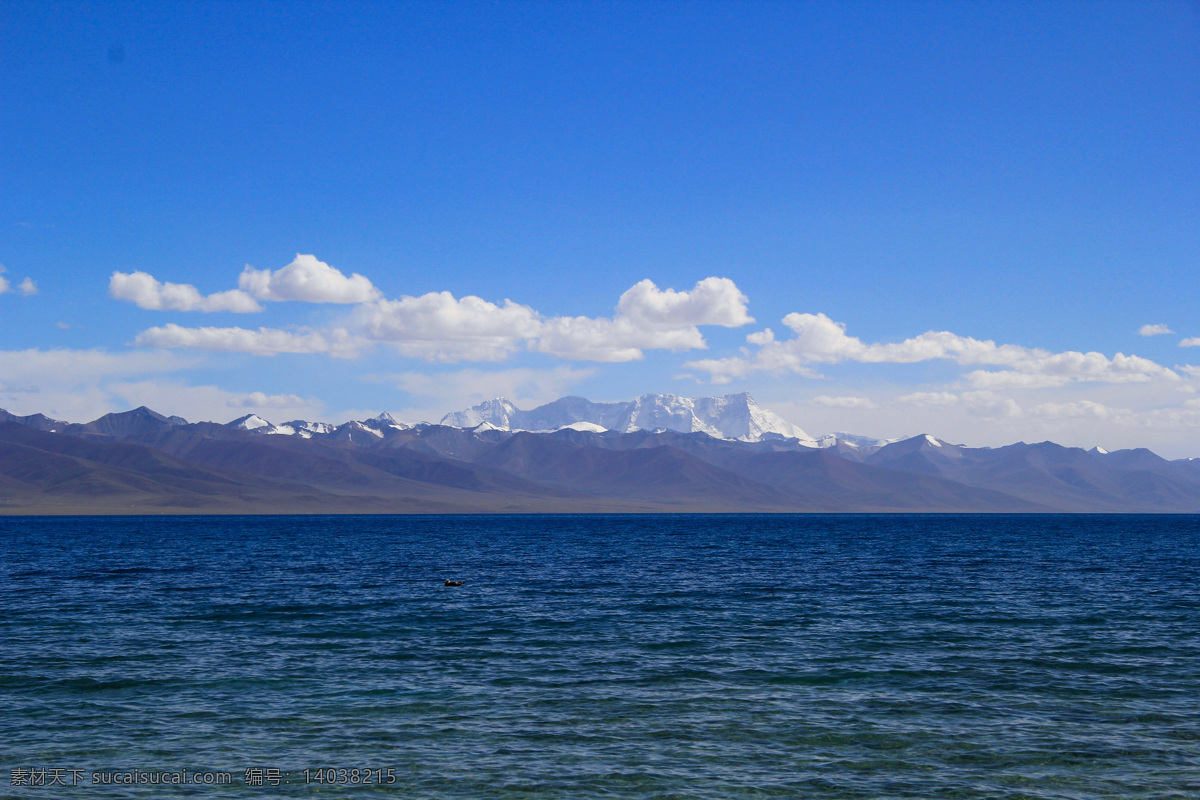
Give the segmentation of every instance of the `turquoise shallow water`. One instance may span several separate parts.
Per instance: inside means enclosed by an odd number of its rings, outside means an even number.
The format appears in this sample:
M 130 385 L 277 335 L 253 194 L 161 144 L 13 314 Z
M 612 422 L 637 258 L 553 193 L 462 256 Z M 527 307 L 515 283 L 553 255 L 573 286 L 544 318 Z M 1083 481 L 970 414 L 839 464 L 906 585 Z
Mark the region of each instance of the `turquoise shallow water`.
M 1200 796 L 1200 518 L 1107 516 L 589 516 L 541 517 L 0 518 L 0 797 L 809 798 L 1192 798 Z M 93 773 L 178 771 L 229 773 L 228 786 L 102 785 Z M 56 770 L 67 786 L 26 787 L 40 770 Z

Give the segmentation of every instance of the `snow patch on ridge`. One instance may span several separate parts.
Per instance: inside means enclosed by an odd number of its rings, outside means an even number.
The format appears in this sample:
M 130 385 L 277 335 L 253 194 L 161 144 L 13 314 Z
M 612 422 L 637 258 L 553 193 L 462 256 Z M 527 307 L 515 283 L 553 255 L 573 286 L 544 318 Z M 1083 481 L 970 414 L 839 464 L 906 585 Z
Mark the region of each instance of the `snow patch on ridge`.
M 564 425 L 555 430 L 572 430 L 597 433 L 603 433 L 609 430 L 600 425 L 594 423 L 583 421 L 580 421 Z
M 266 420 L 254 414 L 248 414 L 230 423 L 228 426 L 245 430 L 258 430 L 262 428 L 273 428 L 274 426 Z

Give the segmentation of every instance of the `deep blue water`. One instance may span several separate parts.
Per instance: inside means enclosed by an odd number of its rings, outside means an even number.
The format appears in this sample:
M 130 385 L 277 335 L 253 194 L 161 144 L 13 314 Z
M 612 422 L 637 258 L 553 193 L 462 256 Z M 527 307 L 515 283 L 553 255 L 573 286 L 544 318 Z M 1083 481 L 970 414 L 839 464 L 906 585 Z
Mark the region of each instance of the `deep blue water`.
M 1200 516 L 746 516 L 0 518 L 0 797 L 705 798 L 1192 798 L 1200 796 Z M 224 788 L 92 785 L 93 772 L 183 770 L 229 772 L 234 783 Z M 76 788 L 13 786 L 38 769 L 79 770 Z M 247 769 L 279 769 L 279 788 L 246 785 Z

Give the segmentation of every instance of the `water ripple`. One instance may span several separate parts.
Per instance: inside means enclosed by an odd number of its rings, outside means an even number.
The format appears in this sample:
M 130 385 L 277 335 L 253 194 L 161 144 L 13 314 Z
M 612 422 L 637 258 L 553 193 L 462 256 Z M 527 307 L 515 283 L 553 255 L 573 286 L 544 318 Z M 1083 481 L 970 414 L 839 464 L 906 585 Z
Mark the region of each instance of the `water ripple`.
M 0 768 L 229 770 L 232 786 L 87 786 L 91 798 L 219 796 L 479 798 L 1192 798 L 1200 790 L 1200 518 L 1126 516 L 879 516 L 480 517 L 0 519 Z M 304 769 L 393 769 L 389 785 L 304 784 Z M 268 790 L 244 784 L 249 767 L 279 767 L 292 783 Z

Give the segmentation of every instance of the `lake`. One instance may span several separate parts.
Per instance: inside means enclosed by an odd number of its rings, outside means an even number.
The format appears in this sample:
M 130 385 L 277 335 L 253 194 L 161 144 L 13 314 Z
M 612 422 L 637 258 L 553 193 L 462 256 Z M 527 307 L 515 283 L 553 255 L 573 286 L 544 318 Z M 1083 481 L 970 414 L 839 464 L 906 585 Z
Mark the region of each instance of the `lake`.
M 0 781 L 5 797 L 804 798 L 1190 798 L 1200 795 L 1200 516 L 683 515 L 673 516 L 0 517 Z

